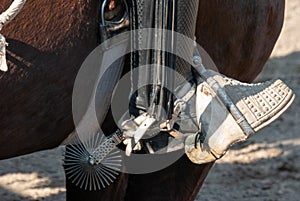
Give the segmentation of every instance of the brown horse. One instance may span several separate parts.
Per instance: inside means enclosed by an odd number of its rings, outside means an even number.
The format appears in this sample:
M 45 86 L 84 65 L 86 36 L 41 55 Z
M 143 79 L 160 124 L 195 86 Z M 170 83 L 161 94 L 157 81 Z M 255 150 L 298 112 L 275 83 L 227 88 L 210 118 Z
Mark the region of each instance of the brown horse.
M 0 72 L 0 159 L 8 158 L 56 147 L 75 129 L 72 117 L 72 90 L 76 75 L 82 63 L 88 54 L 99 44 L 98 35 L 98 20 L 99 2 L 95 0 L 38 0 L 34 1 L 28 0 L 22 11 L 10 24 L 3 28 L 2 34 L 6 36 L 9 45 L 7 49 L 7 56 L 9 71 L 5 73 Z M 270 54 L 278 37 L 283 23 L 284 9 L 284 0 L 247 0 L 243 1 L 235 0 L 200 0 L 196 35 L 197 41 L 210 55 L 220 72 L 243 81 L 251 82 L 259 74 Z M 184 156 L 171 166 L 161 171 L 145 175 L 130 175 L 122 174 L 114 184 L 100 192 L 86 192 L 77 188 L 67 181 L 67 196 L 69 200 L 193 200 L 200 188 L 212 164 L 194 165 Z M 2 0 L 2 11 L 9 6 L 12 0 Z M 106 127 L 110 126 L 109 121 Z

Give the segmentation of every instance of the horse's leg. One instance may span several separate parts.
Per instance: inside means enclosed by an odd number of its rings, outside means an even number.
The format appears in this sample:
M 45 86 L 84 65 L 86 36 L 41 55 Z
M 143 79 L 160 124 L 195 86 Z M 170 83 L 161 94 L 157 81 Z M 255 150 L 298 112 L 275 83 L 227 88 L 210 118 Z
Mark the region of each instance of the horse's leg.
M 177 201 L 190 201 L 194 200 L 204 181 L 207 175 L 213 164 L 213 163 L 198 165 L 191 163 L 188 158 L 184 155 L 180 159 L 170 166 L 160 171 L 152 173 L 141 175 L 129 175 L 128 186 L 125 201 L 139 201 L 141 200 L 146 201 L 164 201 L 168 200 Z
M 254 80 L 256 76 L 260 73 L 265 63 L 269 57 L 280 33 L 283 24 L 285 0 L 267 0 L 263 1 L 257 0 L 243 0 L 245 1 L 235 0 L 226 1 L 218 0 L 200 0 L 198 15 L 196 36 L 198 42 L 209 54 L 218 68 L 220 72 L 226 75 L 246 82 L 250 82 Z
M 67 201 L 86 201 L 84 200 L 93 201 L 123 201 L 124 199 L 127 183 L 128 176 L 125 174 L 121 173 L 115 182 L 108 186 L 104 189 L 99 191 L 90 191 L 80 188 L 74 184 L 66 176 Z

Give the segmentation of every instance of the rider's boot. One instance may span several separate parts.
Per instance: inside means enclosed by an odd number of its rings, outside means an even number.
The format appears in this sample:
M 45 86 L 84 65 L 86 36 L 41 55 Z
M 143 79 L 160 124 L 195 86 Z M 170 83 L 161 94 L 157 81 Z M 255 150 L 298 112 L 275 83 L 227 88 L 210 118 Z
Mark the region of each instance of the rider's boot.
M 198 164 L 210 162 L 220 158 L 224 155 L 231 145 L 237 142 L 245 140 L 255 133 L 275 120 L 290 106 L 293 101 L 295 96 L 290 88 L 280 80 L 269 81 L 257 84 L 248 84 L 240 82 L 213 71 L 209 70 L 205 71 L 198 79 L 198 83 L 196 95 L 196 104 L 195 104 L 199 129 L 198 133 L 188 136 L 185 141 L 185 150 L 187 155 L 191 161 Z

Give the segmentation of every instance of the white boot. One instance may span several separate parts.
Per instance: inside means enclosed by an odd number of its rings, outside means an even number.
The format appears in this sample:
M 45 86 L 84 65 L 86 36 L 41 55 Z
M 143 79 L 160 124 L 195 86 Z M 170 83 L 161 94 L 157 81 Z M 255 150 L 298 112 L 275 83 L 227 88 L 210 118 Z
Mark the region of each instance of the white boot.
M 220 87 L 217 91 L 205 81 L 199 78 L 196 95 L 196 110 L 198 122 L 201 128 L 198 134 L 191 135 L 186 138 L 185 145 L 185 150 L 187 155 L 192 162 L 199 164 L 210 162 L 216 160 L 224 155 L 231 145 L 239 141 L 243 141 L 262 128 L 268 125 L 276 119 L 290 106 L 293 101 L 295 96 L 291 90 L 281 80 L 269 81 L 258 84 L 246 84 L 209 70 L 204 75 L 209 80 Z M 220 92 L 227 95 L 227 99 L 220 98 Z M 231 107 L 235 107 L 233 111 Z M 231 104 L 226 103 L 224 102 L 230 102 Z

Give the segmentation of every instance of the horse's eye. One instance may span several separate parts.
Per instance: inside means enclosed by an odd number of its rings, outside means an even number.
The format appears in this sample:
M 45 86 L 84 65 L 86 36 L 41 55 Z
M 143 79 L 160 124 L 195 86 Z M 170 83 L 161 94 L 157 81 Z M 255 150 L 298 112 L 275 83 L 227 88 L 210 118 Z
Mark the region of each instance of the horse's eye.
M 124 2 L 124 0 L 107 0 L 107 1 L 104 8 L 104 15 L 105 21 L 116 22 L 122 20 L 126 12 L 126 6 Z

